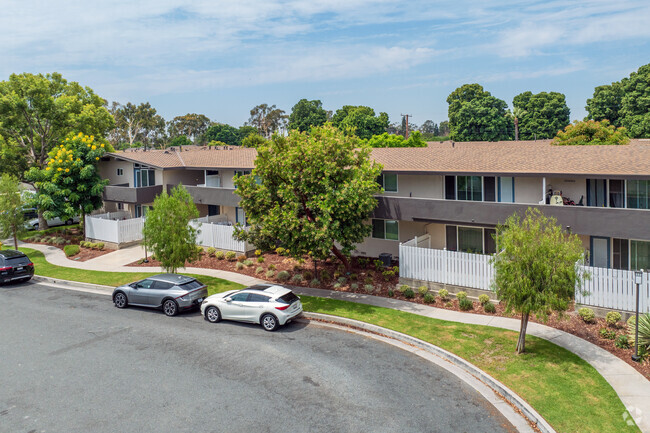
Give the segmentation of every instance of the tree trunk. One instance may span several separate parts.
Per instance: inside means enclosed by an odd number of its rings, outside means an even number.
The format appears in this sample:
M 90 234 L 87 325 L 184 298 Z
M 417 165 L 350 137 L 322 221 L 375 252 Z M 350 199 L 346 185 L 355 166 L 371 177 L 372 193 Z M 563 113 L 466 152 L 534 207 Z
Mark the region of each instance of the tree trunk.
M 516 350 L 519 355 L 525 351 L 525 339 L 527 326 L 529 318 L 529 313 L 522 313 L 519 338 L 518 339 Z
M 43 216 L 43 211 L 39 208 L 37 209 L 39 224 L 38 222 L 39 226 L 38 230 L 44 230 L 49 228 L 49 227 L 46 220 Z
M 346 271 L 350 271 L 350 263 L 346 256 L 343 254 L 341 252 L 334 244 L 332 247 L 332 251 L 337 258 L 342 262 L 345 267 Z
M 80 219 L 80 223 L 82 227 L 82 229 L 83 239 L 86 240 L 86 226 L 85 217 L 85 213 L 83 210 L 81 213 Z
M 18 250 L 17 237 L 17 227 L 14 226 L 13 235 L 15 250 Z
M 519 141 L 519 130 L 518 126 L 519 120 L 516 116 L 514 119 L 515 131 L 515 141 Z

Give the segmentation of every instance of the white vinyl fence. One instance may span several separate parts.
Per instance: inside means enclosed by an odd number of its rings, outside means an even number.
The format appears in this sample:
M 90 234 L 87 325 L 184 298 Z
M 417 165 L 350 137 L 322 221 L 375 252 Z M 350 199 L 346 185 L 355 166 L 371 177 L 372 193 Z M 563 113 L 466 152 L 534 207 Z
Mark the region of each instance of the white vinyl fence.
M 85 223 L 86 233 L 86 237 L 92 239 L 105 242 L 110 242 L 120 244 L 138 241 L 143 239 L 142 231 L 144 222 L 144 218 L 134 218 L 123 220 L 106 219 L 108 217 L 86 216 Z
M 491 256 L 485 255 L 415 247 L 400 243 L 399 249 L 400 277 L 438 283 L 485 290 L 492 290 L 492 284 L 495 274 L 493 265 L 489 263 Z M 583 281 L 582 289 L 576 288 L 575 299 L 578 304 L 624 311 L 635 311 L 636 305 L 636 286 L 634 282 L 634 271 L 619 270 L 586 266 L 579 267 L 592 277 Z M 650 312 L 650 273 L 646 272 L 643 277 L 640 293 L 640 312 Z M 582 295 L 586 291 L 588 295 Z
M 197 236 L 197 244 L 206 247 L 213 247 L 218 249 L 229 250 L 239 252 L 246 252 L 254 248 L 247 243 L 233 239 L 234 227 L 230 225 L 207 223 L 196 220 L 193 220 L 189 223 L 194 227 L 199 229 L 199 232 Z
M 115 220 L 121 220 L 128 219 L 132 218 L 130 212 L 126 211 L 118 211 L 116 212 L 112 212 L 97 214 L 89 215 L 94 218 L 95 218 Z

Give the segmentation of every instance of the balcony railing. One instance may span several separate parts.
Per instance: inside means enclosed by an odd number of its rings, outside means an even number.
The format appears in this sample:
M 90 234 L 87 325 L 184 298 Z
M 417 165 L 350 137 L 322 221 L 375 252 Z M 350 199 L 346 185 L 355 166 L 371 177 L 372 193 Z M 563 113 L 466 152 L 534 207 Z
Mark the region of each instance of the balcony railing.
M 113 185 L 105 186 L 103 196 L 103 200 L 108 201 L 121 202 L 139 204 L 149 203 L 153 202 L 156 196 L 162 193 L 162 185 L 157 185 L 137 188 L 128 186 L 128 184 L 123 184 L 121 185 Z

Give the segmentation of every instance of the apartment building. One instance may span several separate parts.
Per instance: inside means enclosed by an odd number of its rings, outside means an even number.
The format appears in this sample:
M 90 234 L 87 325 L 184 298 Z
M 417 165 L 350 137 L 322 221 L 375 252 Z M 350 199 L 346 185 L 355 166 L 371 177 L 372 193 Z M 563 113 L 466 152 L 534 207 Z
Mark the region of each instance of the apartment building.
M 542 140 L 511 142 L 432 143 L 426 148 L 382 148 L 373 150 L 372 157 L 384 166 L 379 181 L 386 192 L 378 197 L 378 205 L 371 220 L 372 234 L 356 248 L 355 254 L 372 256 L 390 252 L 397 257 L 399 243 L 426 236 L 428 248 L 493 254 L 495 226 L 516 212 L 523 214 L 528 207 L 538 208 L 547 215 L 555 217 L 564 228 L 580 237 L 593 266 L 622 269 L 650 268 L 650 140 L 633 140 L 626 146 L 554 146 Z M 104 195 L 105 211 L 128 210 L 133 217 L 144 215 L 156 195 L 181 183 L 189 190 L 202 216 L 226 224 L 246 222 L 233 182 L 234 176 L 252 172 L 256 155 L 255 149 L 228 147 L 204 148 L 192 147 L 182 151 L 176 149 L 108 153 L 100 165 L 102 176 L 110 180 Z

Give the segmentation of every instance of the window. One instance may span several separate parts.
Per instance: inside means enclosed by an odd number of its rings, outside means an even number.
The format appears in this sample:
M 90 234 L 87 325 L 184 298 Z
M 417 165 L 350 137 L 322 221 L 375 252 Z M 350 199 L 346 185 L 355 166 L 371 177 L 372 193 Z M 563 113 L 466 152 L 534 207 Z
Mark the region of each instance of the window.
M 211 216 L 220 215 L 220 206 L 218 205 L 208 205 L 208 216 Z
M 162 290 L 167 290 L 173 287 L 175 285 L 169 282 L 159 281 L 155 281 L 153 284 L 153 289 Z
M 445 199 L 450 200 L 455 200 L 456 198 L 456 193 L 455 176 L 445 176 Z
M 452 251 L 461 251 L 471 253 L 492 254 L 496 252 L 496 243 L 493 237 L 497 230 L 491 228 L 467 227 L 451 225 L 446 225 L 446 249 Z
M 650 242 L 644 241 L 638 241 L 632 240 L 630 243 L 630 262 L 631 270 L 638 270 L 642 269 L 646 270 L 650 269 Z
M 372 238 L 391 240 L 399 240 L 398 221 L 390 220 L 372 219 Z
M 457 176 L 457 200 L 482 201 L 482 193 L 481 176 Z
M 235 215 L 236 219 L 236 223 L 241 223 L 239 224 L 245 225 L 247 224 L 244 210 L 240 207 L 236 207 L 235 209 L 236 213 Z
M 124 210 L 124 203 L 120 202 L 118 202 L 117 205 L 117 209 L 120 210 Z
M 605 179 L 587 179 L 587 206 L 603 207 L 606 206 L 607 185 Z
M 382 187 L 385 192 L 398 192 L 398 185 L 397 174 L 393 173 L 382 173 L 379 177 L 377 181 Z
M 231 301 L 245 302 L 248 300 L 249 294 L 247 293 L 238 293 L 231 296 Z
M 116 172 L 117 174 L 117 176 L 122 176 L 123 174 L 123 169 L 121 168 L 117 168 Z
M 458 227 L 458 250 L 471 253 L 483 253 L 483 231 L 481 228 L 463 227 Z
M 496 177 L 487 176 L 483 178 L 484 196 L 482 200 L 492 202 L 496 201 Z
M 137 282 L 135 287 L 140 288 L 148 289 L 151 288 L 151 287 L 154 282 L 153 280 L 144 280 L 139 282 Z
M 219 174 L 219 171 L 215 170 L 206 170 L 205 173 L 205 186 L 208 187 L 221 187 L 221 178 Z
M 248 298 L 248 302 L 269 302 L 270 298 L 267 296 L 259 294 L 251 293 L 250 293 Z
M 135 217 L 137 218 L 141 217 L 145 217 L 147 213 L 150 209 L 151 208 L 150 206 L 142 205 L 136 205 L 135 208 Z
M 134 175 L 135 187 L 155 186 L 155 170 L 147 167 L 136 164 L 134 170 Z
M 623 208 L 625 204 L 624 201 L 625 197 L 624 190 L 624 180 L 609 180 L 609 206 L 616 208 Z
M 627 208 L 644 209 L 650 209 L 650 180 L 627 180 Z
M 628 243 L 629 243 L 627 239 L 621 239 L 613 238 L 613 268 L 627 270 L 629 267 L 629 262 L 628 258 L 629 250 Z
M 514 194 L 514 177 L 499 177 L 498 190 L 498 202 L 514 203 L 515 199 Z

